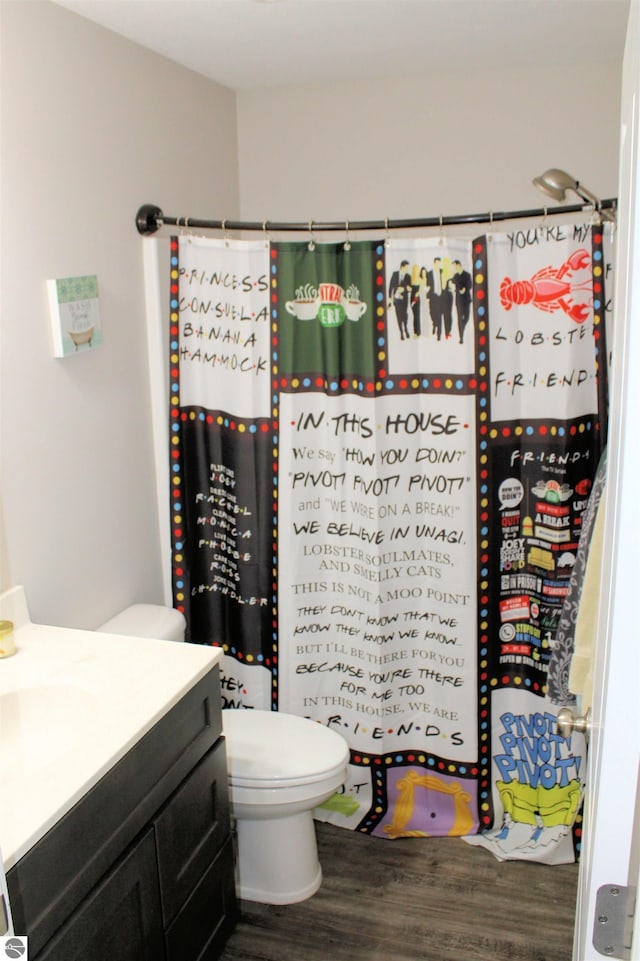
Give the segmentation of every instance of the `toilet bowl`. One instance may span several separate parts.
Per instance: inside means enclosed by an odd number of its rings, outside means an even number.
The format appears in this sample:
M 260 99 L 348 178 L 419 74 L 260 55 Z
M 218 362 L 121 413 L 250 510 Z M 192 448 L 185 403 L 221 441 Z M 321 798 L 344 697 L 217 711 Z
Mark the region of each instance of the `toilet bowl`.
M 304 900 L 316 892 L 322 881 L 312 810 L 324 802 L 344 784 L 347 776 L 349 750 L 346 741 L 337 733 L 313 721 L 284 713 L 256 710 L 224 709 L 222 713 L 227 752 L 228 778 L 231 809 L 237 832 L 237 888 L 240 899 L 273 904 L 287 904 Z

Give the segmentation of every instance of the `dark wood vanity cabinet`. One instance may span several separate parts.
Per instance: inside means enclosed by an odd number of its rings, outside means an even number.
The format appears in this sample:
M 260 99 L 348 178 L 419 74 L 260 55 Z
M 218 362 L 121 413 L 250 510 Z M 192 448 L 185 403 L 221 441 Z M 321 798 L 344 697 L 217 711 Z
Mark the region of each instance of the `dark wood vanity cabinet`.
M 128 752 L 8 873 L 7 878 L 16 933 L 29 935 L 29 956 L 36 961 L 172 961 L 215 961 L 237 917 L 232 840 L 230 827 L 226 759 L 222 728 L 218 668 L 214 668 Z

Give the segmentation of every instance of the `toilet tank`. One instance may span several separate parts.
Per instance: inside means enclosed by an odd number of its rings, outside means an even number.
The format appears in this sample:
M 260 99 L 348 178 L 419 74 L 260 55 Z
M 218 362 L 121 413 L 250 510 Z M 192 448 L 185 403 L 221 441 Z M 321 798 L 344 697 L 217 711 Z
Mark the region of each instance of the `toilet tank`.
M 160 605 L 144 604 L 133 604 L 98 627 L 96 631 L 122 635 L 164 639 L 178 641 L 184 641 L 186 622 L 184 615 L 177 610 Z

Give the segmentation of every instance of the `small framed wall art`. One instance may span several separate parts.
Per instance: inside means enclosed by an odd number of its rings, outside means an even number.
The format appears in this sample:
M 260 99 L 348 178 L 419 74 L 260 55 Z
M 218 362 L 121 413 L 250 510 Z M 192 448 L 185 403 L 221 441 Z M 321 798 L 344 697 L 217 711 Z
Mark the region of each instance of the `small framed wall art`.
M 102 344 L 102 332 L 100 316 L 97 276 L 93 275 L 86 276 L 47 280 L 52 328 L 54 357 L 63 358 L 92 350 Z

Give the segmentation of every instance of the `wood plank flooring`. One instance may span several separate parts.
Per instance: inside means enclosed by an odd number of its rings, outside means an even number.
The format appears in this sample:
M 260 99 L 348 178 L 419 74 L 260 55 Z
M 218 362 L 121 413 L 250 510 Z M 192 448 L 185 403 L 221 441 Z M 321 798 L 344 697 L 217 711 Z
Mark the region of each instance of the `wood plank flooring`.
M 314 897 L 295 905 L 273 906 L 241 901 L 241 918 L 219 961 L 571 961 L 578 865 L 549 866 L 519 861 L 499 862 L 487 851 L 454 838 L 384 840 L 370 837 L 325 823 L 316 822 L 320 860 L 323 868 L 323 884 Z

